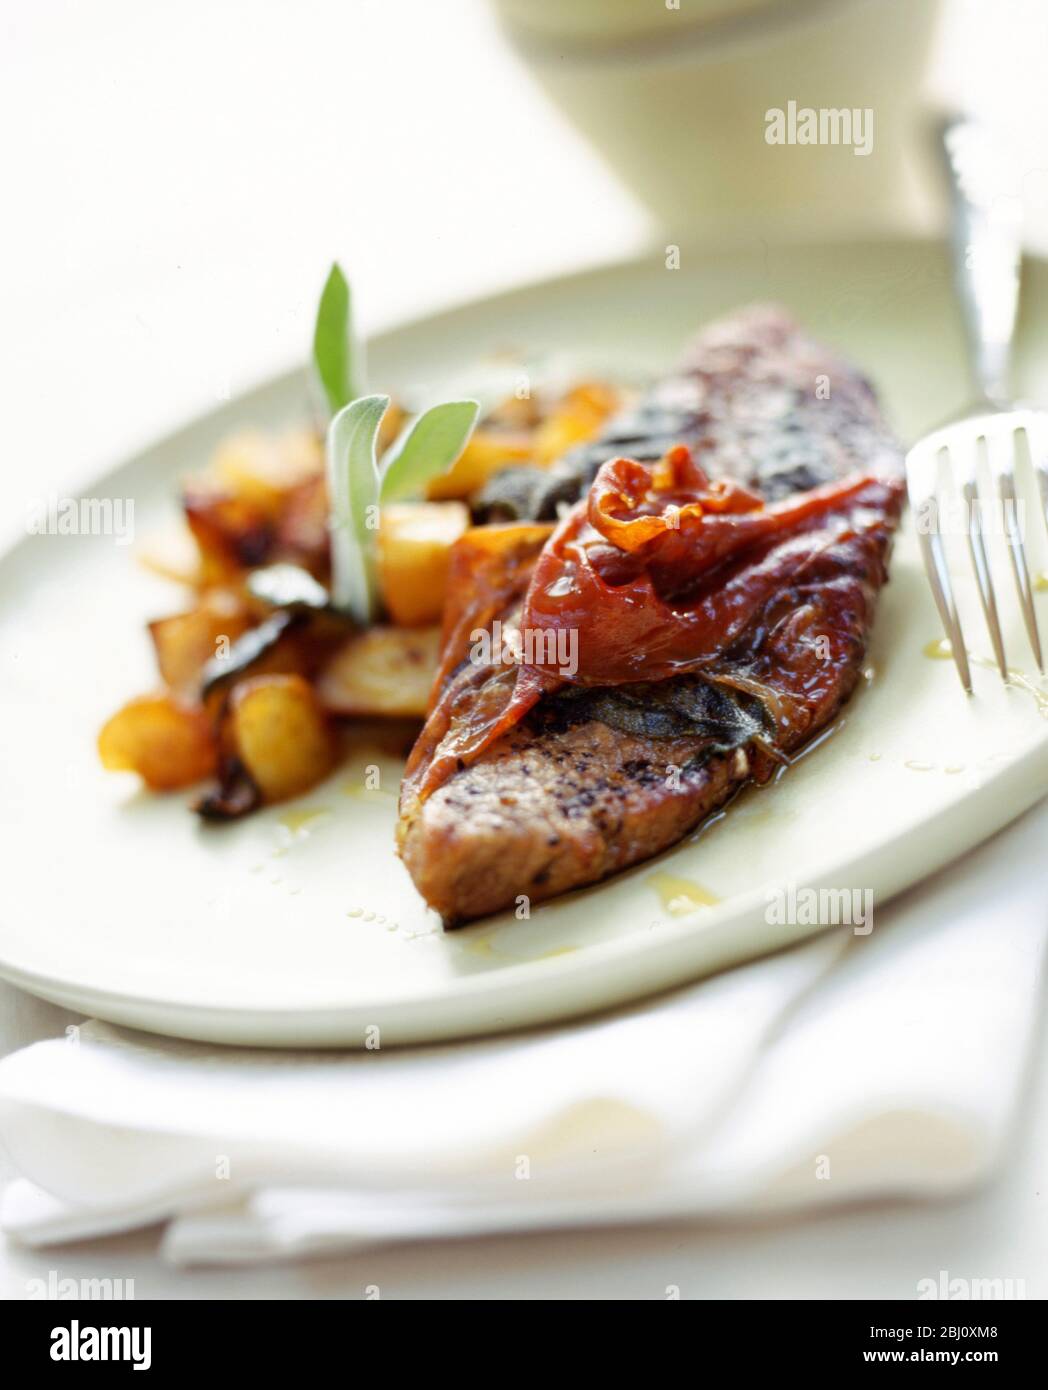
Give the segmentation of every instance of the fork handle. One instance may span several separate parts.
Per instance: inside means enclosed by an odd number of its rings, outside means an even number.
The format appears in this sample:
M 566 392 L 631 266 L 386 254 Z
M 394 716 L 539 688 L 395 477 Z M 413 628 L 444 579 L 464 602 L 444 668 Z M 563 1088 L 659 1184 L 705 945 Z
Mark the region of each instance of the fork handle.
M 1011 351 L 1017 312 L 1021 258 L 1022 212 L 1018 198 L 1001 196 L 1000 168 L 1002 156 L 979 123 L 964 116 L 946 121 L 941 135 L 950 181 L 952 204 L 952 235 L 954 271 L 965 322 L 971 370 L 976 388 L 984 403 L 999 407 L 1009 401 Z

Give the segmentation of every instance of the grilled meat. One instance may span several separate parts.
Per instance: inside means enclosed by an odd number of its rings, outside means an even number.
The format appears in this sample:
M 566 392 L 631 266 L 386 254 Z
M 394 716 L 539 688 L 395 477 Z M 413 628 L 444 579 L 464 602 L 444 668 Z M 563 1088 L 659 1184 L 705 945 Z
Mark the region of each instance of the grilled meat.
M 880 418 L 870 386 L 856 372 L 809 339 L 779 310 L 759 307 L 720 322 L 700 336 L 677 375 L 654 386 L 631 416 L 613 423 L 604 437 L 522 487 L 495 479 L 483 502 L 487 515 L 513 514 L 531 524 L 473 531 L 470 546 L 488 560 L 464 564 L 445 630 L 444 662 L 429 719 L 407 767 L 398 837 L 401 855 L 424 897 L 450 925 L 600 880 L 671 846 L 748 781 L 760 781 L 830 721 L 856 685 L 902 499 L 899 450 Z M 540 574 L 566 574 L 578 588 L 580 543 L 604 572 L 590 585 L 603 604 L 586 618 L 590 671 L 557 672 L 550 659 L 527 658 L 521 667 L 466 650 L 473 615 L 485 626 L 498 606 L 504 637 L 512 637 L 549 603 L 527 583 L 543 532 L 534 524 L 586 494 L 600 466 L 607 465 L 588 503 L 580 502 L 541 551 Z M 651 521 L 657 506 L 640 498 L 644 479 L 670 489 L 661 460 L 682 443 L 692 447 L 703 467 L 678 458 L 673 468 L 723 479 L 686 496 L 702 497 L 692 531 Z M 644 536 L 663 526 L 655 540 L 602 542 L 592 526 L 595 493 L 635 476 L 639 495 L 621 503 Z M 643 679 L 657 639 L 650 628 L 638 652 L 617 648 L 610 634 L 634 619 L 640 597 L 668 624 L 661 679 Z M 722 525 L 730 541 L 736 515 L 748 539 L 710 561 L 708 570 L 690 575 L 687 561 Z M 492 589 L 490 555 L 504 552 L 515 558 Z M 624 453 L 650 467 L 632 471 L 606 461 Z M 728 521 L 702 521 L 722 509 Z

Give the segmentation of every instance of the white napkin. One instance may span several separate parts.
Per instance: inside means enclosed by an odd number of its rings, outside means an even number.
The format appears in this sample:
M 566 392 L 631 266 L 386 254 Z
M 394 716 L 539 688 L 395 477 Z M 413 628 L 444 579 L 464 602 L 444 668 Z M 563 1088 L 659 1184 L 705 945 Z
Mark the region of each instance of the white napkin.
M 0 1136 L 20 1176 L 5 1191 L 1 1222 L 8 1233 L 33 1245 L 89 1237 L 165 1220 L 165 1255 L 180 1263 L 282 1258 L 398 1239 L 684 1216 L 753 1214 L 871 1197 L 948 1195 L 988 1177 L 1007 1138 L 1033 1037 L 1048 927 L 1044 847 L 1048 833 L 1047 803 L 978 852 L 876 914 L 871 936 L 831 932 L 807 944 L 610 1016 L 521 1036 L 399 1051 L 309 1055 L 226 1049 L 154 1038 L 96 1022 L 0 1061 Z

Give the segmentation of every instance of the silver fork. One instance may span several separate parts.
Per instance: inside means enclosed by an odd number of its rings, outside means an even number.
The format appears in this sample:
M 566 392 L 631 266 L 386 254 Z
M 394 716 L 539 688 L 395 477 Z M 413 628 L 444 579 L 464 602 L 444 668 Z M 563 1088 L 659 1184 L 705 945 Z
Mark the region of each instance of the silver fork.
M 984 515 L 977 476 L 978 451 L 982 444 L 1003 515 L 1004 529 L 1026 631 L 1039 670 L 1044 674 L 1043 657 L 1023 536 L 1022 508 L 1016 492 L 1015 462 L 1022 435 L 1038 479 L 1042 509 L 1048 526 L 1048 411 L 1017 407 L 1008 398 L 1012 344 L 1018 301 L 1021 247 L 1017 202 L 994 197 L 994 152 L 982 128 L 962 117 L 946 123 L 942 136 L 950 178 L 953 206 L 953 253 L 956 281 L 963 312 L 977 399 L 971 412 L 922 438 L 909 452 L 906 462 L 908 491 L 925 568 L 962 684 L 969 694 L 973 693 L 968 657 L 946 561 L 938 483 L 940 458 L 945 455 L 951 476 L 958 481 L 967 523 L 968 547 L 995 658 L 1003 680 L 1008 682 L 1008 667 L 982 525 Z

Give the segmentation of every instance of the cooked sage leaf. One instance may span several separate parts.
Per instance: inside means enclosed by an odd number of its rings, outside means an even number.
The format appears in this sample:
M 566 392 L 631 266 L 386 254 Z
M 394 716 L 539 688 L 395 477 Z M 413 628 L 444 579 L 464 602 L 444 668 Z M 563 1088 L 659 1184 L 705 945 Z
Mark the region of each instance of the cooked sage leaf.
M 314 367 L 332 416 L 357 397 L 363 387 L 362 353 L 354 334 L 351 288 L 337 262 L 332 265 L 319 302 L 314 332 L 313 349 Z
M 380 425 L 390 401 L 389 396 L 375 395 L 357 398 L 338 412 L 328 428 L 326 456 L 330 505 L 332 596 L 335 606 L 349 612 L 362 626 L 371 622 L 377 616 L 378 602 L 375 575 L 375 541 L 378 524 L 379 481 L 376 446 Z
M 390 403 L 389 396 L 373 395 L 359 398 L 342 408 L 332 420 L 327 437 L 327 471 L 330 505 L 332 596 L 333 605 L 364 626 L 376 619 L 380 606 L 377 584 L 377 539 L 380 504 L 419 493 L 430 479 L 442 473 L 456 461 L 468 441 L 479 409 L 477 402 L 469 400 L 450 402 L 432 407 L 417 418 L 388 453 L 380 470 L 377 457 L 377 443 L 383 418 Z
M 426 483 L 448 470 L 461 454 L 470 436 L 479 412 L 478 401 L 468 399 L 435 405 L 416 418 L 387 453 L 382 463 L 380 495 L 383 503 L 421 494 Z

